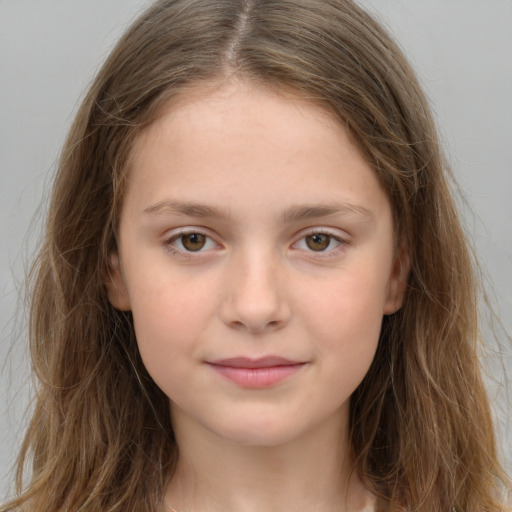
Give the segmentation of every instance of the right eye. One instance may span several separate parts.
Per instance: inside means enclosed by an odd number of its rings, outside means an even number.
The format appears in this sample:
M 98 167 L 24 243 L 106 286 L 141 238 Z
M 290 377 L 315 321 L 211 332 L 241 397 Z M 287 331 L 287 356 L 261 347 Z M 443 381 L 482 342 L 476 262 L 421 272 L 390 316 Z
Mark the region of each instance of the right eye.
M 190 253 L 203 252 L 207 250 L 215 248 L 217 245 L 212 239 L 203 233 L 190 231 L 192 232 L 185 232 L 179 233 L 173 236 L 165 242 L 165 245 L 175 251 L 185 253 Z

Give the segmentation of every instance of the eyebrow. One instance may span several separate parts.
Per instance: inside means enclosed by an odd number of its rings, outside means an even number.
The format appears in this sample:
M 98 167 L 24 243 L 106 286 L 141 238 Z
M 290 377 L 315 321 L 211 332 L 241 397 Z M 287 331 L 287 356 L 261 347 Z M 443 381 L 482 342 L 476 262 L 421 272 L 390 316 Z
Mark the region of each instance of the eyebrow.
M 287 209 L 283 212 L 282 217 L 285 222 L 292 222 L 335 215 L 355 215 L 367 221 L 371 221 L 374 219 L 374 215 L 372 211 L 360 205 L 348 203 L 333 203 L 335 204 L 303 205 L 294 206 Z
M 281 217 L 284 222 L 294 222 L 316 218 L 335 215 L 356 215 L 366 221 L 370 221 L 374 220 L 374 215 L 372 211 L 360 205 L 342 202 L 343 203 L 315 204 L 310 204 L 298 205 L 288 208 L 283 212 Z M 144 209 L 143 212 L 152 215 L 179 215 L 204 218 L 229 218 L 230 216 L 228 211 L 204 204 L 171 200 L 165 200 L 157 203 Z
M 165 200 L 144 209 L 143 212 L 148 214 L 157 215 L 178 215 L 198 217 L 228 217 L 227 212 L 220 211 L 220 210 L 201 203 L 192 203 L 179 201 Z

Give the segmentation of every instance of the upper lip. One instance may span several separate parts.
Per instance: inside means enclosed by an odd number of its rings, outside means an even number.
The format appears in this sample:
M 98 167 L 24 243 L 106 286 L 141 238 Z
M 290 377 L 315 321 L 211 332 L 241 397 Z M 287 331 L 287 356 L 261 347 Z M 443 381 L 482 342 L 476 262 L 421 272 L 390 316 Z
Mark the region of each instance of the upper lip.
M 213 365 L 240 368 L 262 368 L 280 366 L 286 366 L 302 364 L 304 362 L 292 360 L 277 356 L 268 356 L 259 358 L 240 357 L 221 359 L 208 362 Z

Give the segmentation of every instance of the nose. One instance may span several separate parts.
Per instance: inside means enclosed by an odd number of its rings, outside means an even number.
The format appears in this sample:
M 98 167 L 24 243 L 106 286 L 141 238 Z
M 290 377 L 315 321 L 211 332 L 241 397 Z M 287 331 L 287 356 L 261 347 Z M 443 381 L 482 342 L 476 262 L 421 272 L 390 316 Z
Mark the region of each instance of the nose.
M 291 312 L 286 296 L 286 287 L 284 286 L 286 271 L 277 264 L 277 258 L 269 254 L 256 253 L 232 260 L 229 265 L 221 310 L 222 321 L 231 328 L 247 331 L 254 334 L 278 330 L 286 325 L 290 318 Z

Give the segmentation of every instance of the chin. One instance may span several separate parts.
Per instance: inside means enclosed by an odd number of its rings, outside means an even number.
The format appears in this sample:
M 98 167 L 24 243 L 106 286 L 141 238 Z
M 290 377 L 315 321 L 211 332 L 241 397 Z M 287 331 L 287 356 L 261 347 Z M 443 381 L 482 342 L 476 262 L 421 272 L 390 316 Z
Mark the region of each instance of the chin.
M 289 424 L 285 422 L 274 421 L 263 421 L 259 417 L 259 421 L 249 418 L 244 421 L 232 421 L 228 424 L 221 425 L 211 430 L 217 435 L 232 443 L 245 446 L 264 447 L 273 447 L 289 443 L 300 437 L 304 434 L 296 422 Z

